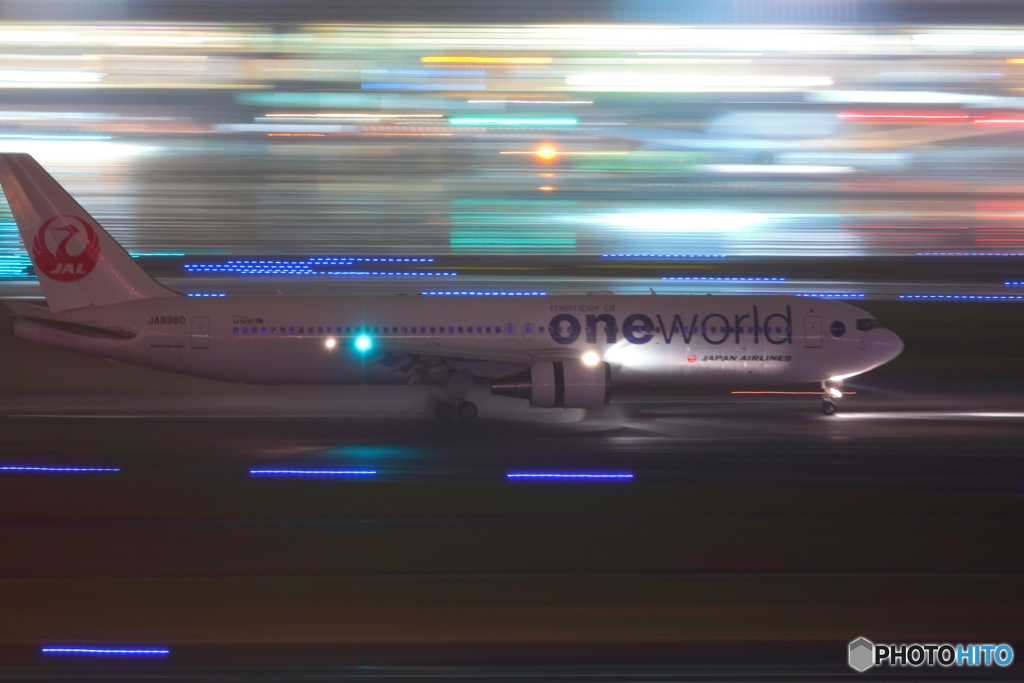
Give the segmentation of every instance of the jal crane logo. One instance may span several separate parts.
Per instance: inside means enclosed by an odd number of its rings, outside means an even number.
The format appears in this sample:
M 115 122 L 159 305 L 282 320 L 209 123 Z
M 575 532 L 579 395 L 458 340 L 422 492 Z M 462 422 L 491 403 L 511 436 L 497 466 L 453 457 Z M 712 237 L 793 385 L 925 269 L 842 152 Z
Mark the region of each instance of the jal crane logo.
M 32 256 L 38 271 L 53 280 L 61 282 L 71 282 L 79 280 L 90 273 L 98 261 L 100 252 L 98 236 L 88 222 L 76 216 L 60 215 L 47 220 L 38 231 L 32 246 Z

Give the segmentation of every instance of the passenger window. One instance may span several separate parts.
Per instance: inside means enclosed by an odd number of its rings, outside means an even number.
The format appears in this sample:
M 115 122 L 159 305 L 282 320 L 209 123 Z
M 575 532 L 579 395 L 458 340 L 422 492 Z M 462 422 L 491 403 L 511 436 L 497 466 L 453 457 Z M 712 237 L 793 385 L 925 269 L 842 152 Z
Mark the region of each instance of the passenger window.
M 243 327 L 242 329 L 242 333 L 244 334 L 248 334 L 248 329 L 247 327 Z
M 463 333 L 463 327 L 459 326 L 461 327 L 458 327 L 458 331 L 459 333 Z
M 232 329 L 234 334 L 238 334 L 239 332 L 239 328 L 236 327 Z
M 420 330 L 421 333 L 426 333 L 427 329 L 426 327 L 421 327 Z
M 433 334 L 435 333 L 435 327 L 430 327 L 430 333 Z
M 448 332 L 451 334 L 455 333 L 454 332 L 454 328 L 453 326 L 449 326 L 448 328 Z
M 482 332 L 482 327 L 478 326 L 476 328 L 476 332 L 477 334 L 481 334 Z
M 527 324 L 525 327 L 525 332 L 528 333 L 532 333 L 532 329 L 531 325 Z
M 545 332 L 545 327 L 543 326 L 539 326 L 538 328 L 538 332 L 542 334 Z

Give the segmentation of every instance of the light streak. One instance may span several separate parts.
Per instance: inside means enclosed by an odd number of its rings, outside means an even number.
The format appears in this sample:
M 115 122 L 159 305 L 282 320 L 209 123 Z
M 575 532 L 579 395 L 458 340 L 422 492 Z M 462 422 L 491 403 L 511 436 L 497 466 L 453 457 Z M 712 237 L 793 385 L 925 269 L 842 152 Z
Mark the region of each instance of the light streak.
M 531 100 L 509 99 L 471 99 L 466 101 L 471 104 L 482 103 L 503 103 L 526 104 L 593 104 L 593 100 Z
M 320 477 L 343 476 L 373 476 L 377 474 L 377 470 L 343 470 L 321 469 L 254 469 L 249 472 L 254 476 L 301 476 Z
M 931 295 L 899 295 L 899 299 L 920 299 L 943 300 L 1024 300 L 1024 296 L 1006 295 L 941 295 L 933 294 Z
M 28 471 L 51 472 L 121 472 L 120 468 L 97 468 L 75 467 L 54 467 L 32 466 L 0 466 L 0 470 L 5 471 Z
M 426 56 L 421 58 L 421 62 L 430 64 L 437 63 L 472 63 L 521 64 L 534 64 L 539 65 L 552 63 L 553 59 L 549 57 L 495 57 L 473 56 Z
M 138 648 L 104 648 L 82 647 L 43 647 L 41 650 L 43 654 L 70 654 L 93 655 L 119 655 L 142 656 L 161 656 L 169 654 L 169 649 L 159 648 L 160 649 Z
M 973 122 L 976 124 L 982 125 L 989 124 L 1014 125 L 1024 125 L 1024 119 L 1016 118 L 1018 119 L 1011 119 L 1002 118 L 998 119 L 978 119 Z
M 633 473 L 507 473 L 507 479 L 633 479 Z
M 443 118 L 444 114 L 390 114 L 368 113 L 312 113 L 306 114 L 284 113 L 279 113 L 275 114 L 266 114 L 265 118 L 287 118 L 291 119 L 320 118 L 361 119 L 391 119 L 414 118 L 418 119 L 423 118 Z
M 678 258 L 682 259 L 697 258 L 726 258 L 726 254 L 602 254 L 602 258 Z
M 969 120 L 970 116 L 966 114 L 901 114 L 879 113 L 849 113 L 845 112 L 840 114 L 840 118 L 845 119 L 867 119 L 890 120 L 949 120 L 962 121 Z
M 531 292 L 509 291 L 422 291 L 421 295 L 470 296 L 545 296 L 547 292 L 537 291 Z
M 577 119 L 573 117 L 474 117 L 454 116 L 449 119 L 450 126 L 492 126 L 515 127 L 572 127 L 577 125 Z
M 737 281 L 745 282 L 752 281 L 785 281 L 786 277 L 706 277 L 688 276 L 684 277 L 680 276 L 667 276 L 660 279 L 667 281 L 722 281 L 720 282 Z

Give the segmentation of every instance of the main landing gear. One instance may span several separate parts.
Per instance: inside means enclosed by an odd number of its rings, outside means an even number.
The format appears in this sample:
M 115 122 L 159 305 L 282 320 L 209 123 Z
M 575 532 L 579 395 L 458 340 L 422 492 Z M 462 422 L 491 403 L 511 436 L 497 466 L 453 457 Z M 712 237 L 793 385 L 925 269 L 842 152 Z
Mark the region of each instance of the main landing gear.
M 437 401 L 433 408 L 433 415 L 438 422 L 449 422 L 457 419 L 462 422 L 471 422 L 477 418 L 478 414 L 478 408 L 474 403 L 464 400 L 449 401 L 442 398 Z
M 824 380 L 822 383 L 822 395 L 821 412 L 825 415 L 831 415 L 835 414 L 837 407 L 835 401 L 843 396 L 843 392 L 841 390 L 842 382 L 837 380 Z

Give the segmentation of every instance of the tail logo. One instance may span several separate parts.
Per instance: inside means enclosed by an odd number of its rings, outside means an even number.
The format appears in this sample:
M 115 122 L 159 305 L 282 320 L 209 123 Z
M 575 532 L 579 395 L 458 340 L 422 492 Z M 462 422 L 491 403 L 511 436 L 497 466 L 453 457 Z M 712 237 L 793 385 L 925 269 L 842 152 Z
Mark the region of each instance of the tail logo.
M 38 231 L 32 245 L 32 256 L 38 271 L 53 280 L 61 282 L 71 282 L 79 280 L 91 272 L 98 261 L 100 252 L 98 236 L 88 222 L 78 217 L 69 215 L 60 215 L 47 220 Z

